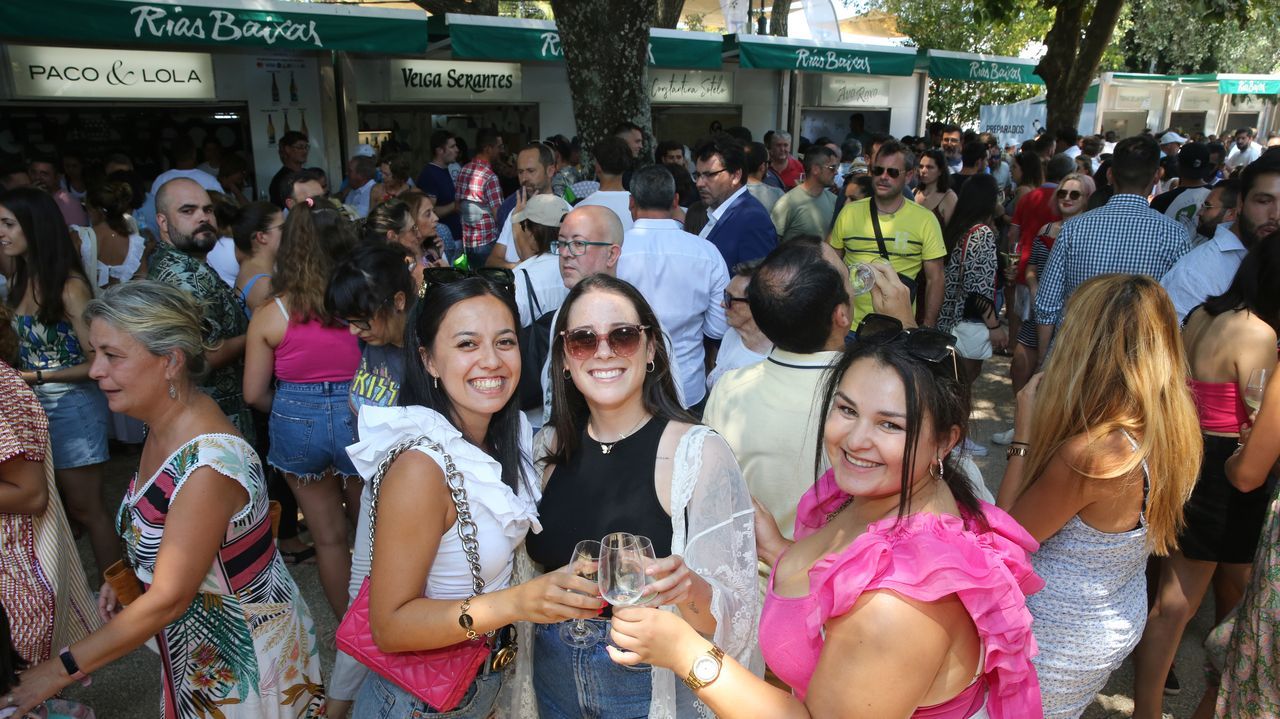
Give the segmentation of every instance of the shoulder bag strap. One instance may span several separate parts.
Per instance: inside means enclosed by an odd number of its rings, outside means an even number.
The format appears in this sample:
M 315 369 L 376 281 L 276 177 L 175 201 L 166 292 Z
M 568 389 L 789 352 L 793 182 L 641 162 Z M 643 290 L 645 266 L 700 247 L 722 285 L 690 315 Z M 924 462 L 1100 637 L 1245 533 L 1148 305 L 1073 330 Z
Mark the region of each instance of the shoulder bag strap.
M 473 597 L 484 593 L 485 583 L 481 574 L 481 567 L 478 552 L 477 528 L 469 506 L 468 494 L 464 485 L 462 475 L 443 446 L 423 435 L 400 442 L 394 446 L 379 464 L 371 482 L 372 499 L 370 513 L 370 562 L 372 559 L 380 485 L 391 465 L 405 451 L 421 445 L 443 456 L 445 465 L 443 469 L 450 494 L 457 513 L 456 529 L 462 544 L 473 579 Z M 492 630 L 487 636 L 495 635 Z
M 520 269 L 523 275 L 526 283 L 526 291 L 531 317 L 535 320 L 539 318 L 544 314 L 542 311 L 536 295 L 533 289 L 529 274 L 527 269 Z
M 878 247 L 879 253 L 884 259 L 889 260 L 890 258 L 882 232 L 878 216 L 875 197 L 873 196 L 869 202 L 870 215 Z

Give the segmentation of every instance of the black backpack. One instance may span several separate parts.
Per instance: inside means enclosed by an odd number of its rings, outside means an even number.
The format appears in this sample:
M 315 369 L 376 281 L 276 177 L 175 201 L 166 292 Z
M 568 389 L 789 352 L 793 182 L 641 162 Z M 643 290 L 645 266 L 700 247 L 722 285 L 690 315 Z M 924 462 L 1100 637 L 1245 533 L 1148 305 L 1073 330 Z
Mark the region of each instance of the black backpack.
M 549 355 L 551 342 L 550 335 L 555 315 L 554 311 L 544 313 L 533 290 L 528 271 L 521 269 L 526 285 L 526 292 L 530 313 L 534 320 L 530 325 L 521 329 L 519 336 L 522 366 L 518 388 L 520 406 L 522 410 L 532 410 L 542 408 L 544 401 L 542 382 L 542 369 Z

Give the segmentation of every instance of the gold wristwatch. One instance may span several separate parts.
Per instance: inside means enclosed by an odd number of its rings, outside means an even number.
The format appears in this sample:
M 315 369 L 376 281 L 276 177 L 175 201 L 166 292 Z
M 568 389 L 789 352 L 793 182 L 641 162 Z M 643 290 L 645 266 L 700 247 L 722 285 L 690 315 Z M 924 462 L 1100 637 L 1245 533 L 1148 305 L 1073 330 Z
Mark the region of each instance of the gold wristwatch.
M 707 652 L 697 657 L 694 661 L 687 676 L 682 680 L 691 690 L 696 691 L 713 683 L 718 677 L 721 671 L 724 654 L 723 650 L 713 644 Z

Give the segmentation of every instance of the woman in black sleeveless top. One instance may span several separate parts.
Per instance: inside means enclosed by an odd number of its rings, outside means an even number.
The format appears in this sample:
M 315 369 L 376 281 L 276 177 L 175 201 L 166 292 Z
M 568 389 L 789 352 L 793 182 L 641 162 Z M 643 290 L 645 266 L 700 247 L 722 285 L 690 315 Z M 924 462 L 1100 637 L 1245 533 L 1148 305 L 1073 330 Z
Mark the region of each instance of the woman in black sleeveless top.
M 548 572 L 565 566 L 579 541 L 599 538 L 614 531 L 650 537 L 658 560 L 649 572 L 650 590 L 658 596 L 650 606 L 669 606 L 728 653 L 750 658 L 755 645 L 757 606 L 751 497 L 729 446 L 680 407 L 658 320 L 633 285 L 599 274 L 581 281 L 566 298 L 554 329 L 551 353 L 552 421 L 539 438 L 534 457 L 542 462 L 545 487 L 538 509 L 542 533 L 527 536 L 526 547 L 533 562 Z M 587 622 L 598 641 L 585 649 L 567 645 L 554 624 L 533 628 L 532 682 L 541 718 L 596 717 L 603 719 L 656 716 L 696 716 L 693 696 L 670 670 L 617 666 L 606 653 L 608 622 L 602 619 Z

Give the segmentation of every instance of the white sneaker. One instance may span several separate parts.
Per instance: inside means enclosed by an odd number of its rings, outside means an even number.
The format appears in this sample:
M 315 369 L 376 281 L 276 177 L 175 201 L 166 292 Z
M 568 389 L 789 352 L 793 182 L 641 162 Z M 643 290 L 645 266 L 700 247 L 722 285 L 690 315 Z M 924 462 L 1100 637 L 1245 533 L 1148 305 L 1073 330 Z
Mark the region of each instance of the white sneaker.
M 962 453 L 971 455 L 972 456 L 983 457 L 988 455 L 988 448 L 981 444 L 975 442 L 970 438 L 966 437 L 962 445 Z
M 1012 443 L 1014 435 L 1014 429 L 1010 427 L 1007 431 L 994 433 L 991 438 L 992 443 L 1003 446 L 1007 446 Z

